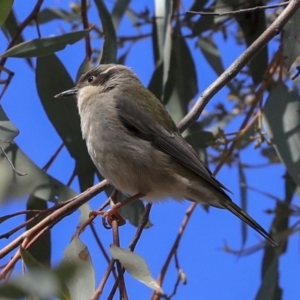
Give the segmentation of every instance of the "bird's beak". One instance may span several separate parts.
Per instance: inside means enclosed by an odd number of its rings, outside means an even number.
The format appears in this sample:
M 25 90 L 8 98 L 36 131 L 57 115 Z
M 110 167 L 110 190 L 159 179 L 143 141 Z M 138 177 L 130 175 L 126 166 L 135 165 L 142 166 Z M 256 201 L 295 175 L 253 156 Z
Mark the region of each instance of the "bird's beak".
M 78 89 L 75 87 L 73 88 L 72 88 L 63 92 L 60 93 L 54 96 L 54 98 L 63 97 L 73 96 L 77 94 L 78 93 Z

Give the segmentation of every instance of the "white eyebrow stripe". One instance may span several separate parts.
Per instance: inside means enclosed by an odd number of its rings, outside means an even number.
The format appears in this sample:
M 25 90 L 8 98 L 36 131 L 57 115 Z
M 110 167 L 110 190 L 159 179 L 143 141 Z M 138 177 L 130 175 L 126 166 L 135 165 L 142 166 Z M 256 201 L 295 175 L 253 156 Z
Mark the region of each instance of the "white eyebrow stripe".
M 115 66 L 112 66 L 110 67 L 104 71 L 100 73 L 105 74 L 109 72 L 109 71 L 114 69 L 118 67 Z

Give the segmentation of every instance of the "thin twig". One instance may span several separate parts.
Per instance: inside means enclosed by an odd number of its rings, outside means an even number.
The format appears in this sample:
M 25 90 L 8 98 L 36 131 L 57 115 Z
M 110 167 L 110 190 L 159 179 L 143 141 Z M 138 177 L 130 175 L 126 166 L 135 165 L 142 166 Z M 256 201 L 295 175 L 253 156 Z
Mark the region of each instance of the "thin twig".
M 97 300 L 99 298 L 103 291 L 104 287 L 111 272 L 112 272 L 115 261 L 114 259 L 111 259 L 107 269 L 103 276 L 99 285 L 92 297 L 91 299 L 93 300 Z
M 83 25 L 84 29 L 88 29 L 89 28 L 89 24 L 87 14 L 87 9 L 88 9 L 87 5 L 87 1 L 85 0 L 81 0 L 81 13 Z M 86 58 L 86 60 L 90 61 L 92 56 L 92 51 L 91 47 L 90 34 L 88 33 L 85 37 Z
M 140 238 L 143 231 L 149 220 L 149 216 L 152 206 L 152 204 L 148 203 L 145 208 L 142 218 L 135 234 L 133 238 L 133 239 L 129 245 L 129 250 L 133 252 L 137 243 Z
M 7 50 L 14 46 L 17 42 L 22 32 L 25 28 L 26 26 L 30 24 L 30 23 L 37 15 L 38 14 L 43 3 L 43 0 L 38 0 L 36 4 L 31 12 L 23 22 L 18 25 L 20 26 L 18 26 L 15 34 L 8 46 L 6 50 Z M 8 57 L 3 57 L 0 61 L 0 66 L 4 66 L 5 63 Z M 1 68 L 0 70 L 1 72 Z
M 17 175 L 22 176 L 28 175 L 26 174 L 28 173 L 23 173 L 17 170 L 13 164 L 9 157 L 1 145 L 0 144 L 0 149 L 7 160 L 11 167 Z
M 281 31 L 283 27 L 299 8 L 300 6 L 300 0 L 291 0 L 288 5 L 272 24 L 261 34 L 259 38 L 252 43 L 229 67 L 201 94 L 196 103 L 186 116 L 179 122 L 178 127 L 181 132 L 198 119 L 203 110 L 213 96 L 218 92 L 236 76 L 255 56 L 258 53 L 265 47 L 267 43 Z
M 259 90 L 257 91 L 255 99 L 252 104 L 243 121 L 238 132 L 238 136 L 244 134 L 247 130 L 248 126 L 247 125 L 249 121 L 252 116 L 255 109 L 257 105 L 260 101 L 263 96 L 263 94 L 265 91 L 267 85 L 268 79 L 271 78 L 277 67 L 279 62 L 280 52 L 278 51 L 274 56 L 270 64 L 269 65 L 267 72 L 268 78 L 266 79 L 264 81 Z M 234 150 L 237 146 L 239 142 L 239 138 L 237 137 L 232 143 L 229 148 L 227 152 L 221 158 L 215 169 L 214 174 L 215 176 L 221 168 L 225 163 L 231 156 Z
M 182 222 L 177 236 L 170 250 L 166 260 L 161 270 L 158 280 L 158 285 L 162 286 L 163 281 L 170 263 L 172 258 L 174 254 L 177 250 L 179 246 L 182 237 L 184 233 L 191 216 L 197 205 L 197 203 L 192 203 L 190 207 L 188 209 L 185 214 L 185 216 Z M 155 292 L 154 292 L 151 298 L 151 300 L 157 300 L 159 299 L 161 295 Z
M 117 280 L 119 284 L 120 298 L 120 299 L 124 300 L 128 300 L 128 296 L 127 294 L 126 287 L 124 279 L 124 276 L 121 264 L 119 261 L 116 261 L 118 276 Z M 114 217 L 111 223 L 113 235 L 113 242 L 116 246 L 120 247 L 119 234 L 119 229 L 118 222 Z M 109 300 L 110 298 L 110 294 L 108 298 Z
M 199 12 L 195 11 L 188 11 L 185 13 L 189 14 L 208 15 L 220 16 L 229 15 L 233 15 L 238 14 L 251 12 L 253 11 L 267 9 L 276 8 L 288 5 L 289 1 L 287 1 L 282 3 L 269 5 L 260 6 L 250 7 L 252 8 L 241 9 L 233 11 L 221 12 L 213 12 L 203 11 Z
M 0 259 L 4 257 L 14 249 L 22 244 L 24 249 L 27 249 L 27 246 L 30 241 L 31 240 L 45 229 L 49 229 L 62 219 L 77 209 L 82 205 L 88 201 L 93 197 L 104 190 L 109 184 L 106 180 L 104 180 L 80 194 L 74 197 L 68 201 L 66 205 L 62 207 L 55 211 L 47 217 L 40 221 L 38 224 L 26 231 L 6 246 L 0 250 Z M 7 268 L 4 273 L 4 269 L 0 274 L 0 279 L 4 279 L 6 275 L 8 270 Z M 14 265 L 9 263 L 11 268 Z M 20 258 L 18 257 L 15 262 Z
M 53 163 L 63 148 L 64 147 L 64 143 L 62 143 L 55 152 L 49 160 L 42 169 L 47 172 L 50 167 Z
M 146 225 L 149 219 L 149 215 L 151 210 L 152 204 L 148 203 L 145 208 L 142 218 L 134 236 L 129 246 L 129 250 L 133 252 L 138 241 L 142 233 L 142 232 Z M 115 281 L 114 285 L 110 293 L 111 299 L 113 299 L 113 297 L 116 291 L 118 285 L 118 281 L 119 280 Z M 124 274 L 125 270 L 124 267 L 122 271 Z

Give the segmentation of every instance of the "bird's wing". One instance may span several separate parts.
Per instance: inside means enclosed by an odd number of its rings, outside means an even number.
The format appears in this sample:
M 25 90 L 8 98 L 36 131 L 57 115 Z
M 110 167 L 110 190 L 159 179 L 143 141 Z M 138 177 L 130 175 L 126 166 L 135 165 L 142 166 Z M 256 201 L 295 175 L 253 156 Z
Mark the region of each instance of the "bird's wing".
M 122 123 L 130 133 L 149 141 L 160 150 L 169 155 L 180 164 L 189 169 L 211 184 L 214 187 L 222 193 L 224 193 L 223 189 L 228 191 L 228 189 L 215 179 L 211 172 L 207 169 L 194 150 L 182 137 L 178 131 L 175 124 L 167 112 L 163 108 L 160 103 L 154 102 L 152 109 L 156 110 L 157 114 L 164 114 L 157 117 L 158 120 L 162 120 L 165 118 L 170 128 L 166 128 L 162 121 L 153 120 L 150 116 L 147 107 L 142 106 L 134 101 L 126 99 L 126 101 L 117 98 L 117 113 Z M 152 100 L 158 101 L 156 98 Z M 149 95 L 154 97 L 152 94 Z

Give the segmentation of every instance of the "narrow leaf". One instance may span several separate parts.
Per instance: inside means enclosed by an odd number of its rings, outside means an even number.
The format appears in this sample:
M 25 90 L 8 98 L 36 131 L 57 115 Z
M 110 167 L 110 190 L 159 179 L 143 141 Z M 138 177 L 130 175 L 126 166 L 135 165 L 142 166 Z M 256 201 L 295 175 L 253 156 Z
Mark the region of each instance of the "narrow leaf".
M 17 176 L 9 163 L 5 157 L 0 156 L 0 202 L 6 200 L 23 196 L 31 193 L 37 197 L 47 201 L 51 201 L 55 203 L 67 200 L 77 195 L 74 191 L 46 173 L 36 166 L 23 152 L 15 143 L 8 144 L 0 143 L 10 159 L 16 168 L 27 174 L 26 176 Z
M 119 27 L 119 24 L 127 9 L 131 0 L 118 0 L 116 1 L 111 14 L 115 30 Z
M 8 16 L 13 4 L 13 0 L 0 0 L 0 8 L 1 6 L 0 13 L 0 27 L 4 23 Z
M 300 53 L 300 30 L 299 32 L 300 24 L 300 12 L 298 9 L 293 16 L 284 27 L 283 30 L 283 54 L 286 59 L 285 61 L 287 68 L 288 69 L 289 69 Z
M 47 23 L 54 20 L 61 19 L 66 21 L 69 22 L 80 19 L 80 15 L 75 13 L 72 13 L 72 14 L 65 10 L 54 7 L 47 7 L 39 12 L 37 17 L 39 25 Z M 35 25 L 35 22 L 32 22 L 31 25 Z
M 172 1 L 164 0 L 154 0 L 154 10 L 155 18 L 152 37 L 153 37 L 153 42 L 155 58 L 155 65 L 162 64 L 163 68 L 162 77 L 163 80 L 162 83 L 163 91 L 169 74 L 170 66 L 171 53 L 172 49 L 171 32 L 171 27 Z
M 271 91 L 266 101 L 263 117 L 264 125 L 268 134 L 270 137 L 279 157 L 286 167 L 289 173 L 298 185 L 300 187 L 300 113 L 299 115 L 300 107 L 300 100 L 298 94 L 294 91 L 289 89 L 282 83 L 278 83 Z
M 49 230 L 42 234 L 37 241 L 27 250 L 31 257 L 32 257 L 42 265 L 50 268 L 51 264 L 51 231 Z M 31 219 L 31 218 L 35 217 L 36 213 L 30 212 L 30 210 L 44 210 L 48 208 L 47 202 L 42 199 L 38 198 L 31 194 L 28 198 L 26 208 L 29 212 L 27 212 L 26 217 L 26 221 Z M 45 216 L 40 217 L 36 218 L 30 223 L 26 227 L 26 229 L 29 230 L 40 222 Z M 29 266 L 26 264 L 28 269 Z
M 65 257 L 61 260 L 61 265 L 73 263 L 78 264 L 79 267 L 71 279 L 68 279 L 66 283 L 69 289 L 71 295 L 71 299 L 74 300 L 90 299 L 93 294 L 95 290 L 95 274 L 88 248 L 83 244 L 77 236 L 74 237 L 71 242 L 65 250 L 64 253 Z
M 0 141 L 5 142 L 11 142 L 19 133 L 19 131 L 8 118 L 1 105 L 0 106 Z
M 102 25 L 105 37 L 105 38 L 101 54 L 100 64 L 108 63 L 115 63 L 117 59 L 117 41 L 115 29 L 112 19 L 112 17 L 107 8 L 103 0 L 94 0 L 98 10 L 99 16 L 101 20 Z
M 36 57 L 45 56 L 61 50 L 65 48 L 68 44 L 72 45 L 80 40 L 88 34 L 92 28 L 90 28 L 85 30 L 69 33 L 54 37 L 47 38 L 43 38 L 35 39 L 21 43 L 11 48 L 0 56 L 1 57 L 14 57 L 21 58 Z
M 81 191 L 85 190 L 93 184 L 95 171 L 95 167 L 87 151 L 86 144 L 82 137 L 80 126 L 80 121 L 76 101 L 74 98 L 66 99 L 54 99 L 54 95 L 58 93 L 66 90 L 74 86 L 72 79 L 59 59 L 54 54 L 46 57 L 41 57 L 37 59 L 36 76 L 36 83 L 39 96 L 46 113 L 49 119 L 64 142 L 70 154 L 76 161 L 76 174 L 79 178 Z
M 156 280 L 151 276 L 149 269 L 145 260 L 140 256 L 128 250 L 124 249 L 112 244 L 110 247 L 110 251 L 113 258 L 119 261 L 121 264 L 131 276 L 140 281 L 152 289 L 162 294 L 163 294 L 163 291 Z
M 278 258 L 275 258 L 271 264 L 270 264 L 268 269 L 265 273 L 262 283 L 257 294 L 255 298 L 255 300 L 271 300 L 275 298 L 273 298 L 278 279 Z

